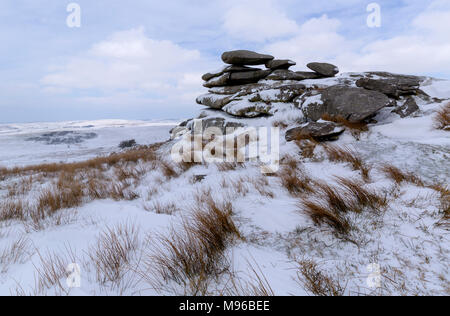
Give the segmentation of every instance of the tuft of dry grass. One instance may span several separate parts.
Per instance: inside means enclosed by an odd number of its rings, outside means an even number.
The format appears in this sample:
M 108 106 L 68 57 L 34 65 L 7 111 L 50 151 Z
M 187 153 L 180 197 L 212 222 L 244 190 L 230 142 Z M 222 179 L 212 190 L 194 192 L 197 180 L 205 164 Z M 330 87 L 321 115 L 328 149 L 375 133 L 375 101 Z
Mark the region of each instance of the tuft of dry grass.
M 309 215 L 315 224 L 319 225 L 326 224 L 333 228 L 337 233 L 343 235 L 347 235 L 350 231 L 351 226 L 346 218 L 339 213 L 337 213 L 331 208 L 326 204 L 319 201 L 305 200 L 301 200 L 299 205 L 302 211 Z
M 445 185 L 444 185 L 437 184 L 430 187 L 434 190 L 439 193 L 440 197 L 439 196 L 440 206 L 440 212 L 442 215 L 442 217 L 437 224 L 438 226 L 442 226 L 446 228 L 446 229 L 450 229 L 450 189 Z
M 176 204 L 173 202 L 163 203 L 159 201 L 156 201 L 150 204 L 144 204 L 144 209 L 149 212 L 154 212 L 157 214 L 173 215 L 178 209 Z
M 146 264 L 152 275 L 144 277 L 156 288 L 165 288 L 163 281 L 173 281 L 183 286 L 190 295 L 202 295 L 206 294 L 210 276 L 218 277 L 224 270 L 222 266 L 224 262 L 223 253 L 229 243 L 241 236 L 232 218 L 233 208 L 231 203 L 220 203 L 215 201 L 208 192 L 203 192 L 197 196 L 198 204 L 192 208 L 192 214 L 190 219 L 184 219 L 180 227 L 173 228 L 168 236 L 162 235 L 157 235 Z
M 305 193 L 312 192 L 313 190 L 312 186 L 314 181 L 302 170 L 298 166 L 297 161 L 288 159 L 283 162 L 281 169 L 278 174 L 281 181 L 282 186 L 286 188 L 289 193 L 293 196 L 297 197 Z
M 299 266 L 297 274 L 299 282 L 307 291 L 313 295 L 318 296 L 343 296 L 345 293 L 345 287 L 337 280 L 332 279 L 331 277 L 320 271 L 317 264 L 313 261 L 308 260 L 298 261 Z
M 371 167 L 367 165 L 359 154 L 352 149 L 347 147 L 343 147 L 327 145 L 324 145 L 324 148 L 330 161 L 337 162 L 351 163 L 353 170 L 359 170 L 363 179 L 367 182 L 369 179 L 369 175 Z
M 0 180 L 10 176 L 17 176 L 29 174 L 36 174 L 40 173 L 47 174 L 55 174 L 63 172 L 69 173 L 74 173 L 80 171 L 92 169 L 105 170 L 105 168 L 115 166 L 121 163 L 128 162 L 136 163 L 139 161 L 149 162 L 159 160 L 156 152 L 162 145 L 164 143 L 158 143 L 148 146 L 142 146 L 118 153 L 113 153 L 107 156 L 99 157 L 80 162 L 70 163 L 58 163 L 34 165 L 25 167 L 3 168 L 5 167 L 0 168 Z
M 139 242 L 138 236 L 139 230 L 135 224 L 127 223 L 123 224 L 120 224 L 112 228 L 108 227 L 98 237 L 96 246 L 92 248 L 89 254 L 90 257 L 95 266 L 98 282 L 103 284 L 107 282 L 116 282 L 120 280 L 126 272 L 131 259 L 138 246 Z
M 424 186 L 424 184 L 422 180 L 417 176 L 412 173 L 405 171 L 403 171 L 399 168 L 393 165 L 389 164 L 383 164 L 380 168 L 380 169 L 387 177 L 395 182 L 395 183 L 400 184 L 405 183 L 403 182 L 414 184 L 418 186 Z
M 66 279 L 70 273 L 66 270 L 69 264 L 77 262 L 76 256 L 71 248 L 66 248 L 67 252 L 67 255 L 63 255 L 52 252 L 48 252 L 43 255 L 37 249 L 36 251 L 38 255 L 40 264 L 38 266 L 34 264 L 35 270 L 35 282 L 34 295 L 45 295 L 47 290 L 54 288 L 57 293 L 67 295 L 69 294 L 69 290 L 62 281 L 62 279 Z
M 440 109 L 435 115 L 433 119 L 435 128 L 441 130 L 450 131 L 450 102 L 448 103 L 442 107 Z
M 317 142 L 313 139 L 307 139 L 303 140 L 298 140 L 294 142 L 301 151 L 301 154 L 303 158 L 314 158 L 314 152 L 316 148 L 319 143 Z
M 348 179 L 341 177 L 336 177 L 339 183 L 344 190 L 346 194 L 352 196 L 355 200 L 352 204 L 353 209 L 357 212 L 362 212 L 364 208 L 368 208 L 374 211 L 378 212 L 382 208 L 387 206 L 387 199 L 386 195 L 381 194 L 374 191 L 364 188 L 364 183 L 357 180 L 352 179 Z
M 346 237 L 352 228 L 349 221 L 347 214 L 351 212 L 358 214 L 362 213 L 364 210 L 369 209 L 375 214 L 380 214 L 382 209 L 386 207 L 387 201 L 385 196 L 374 191 L 364 188 L 364 184 L 360 181 L 337 177 L 337 185 L 330 185 L 322 181 L 315 181 L 312 193 L 312 196 L 303 197 L 299 203 L 299 210 L 307 214 L 312 219 L 314 223 L 320 225 L 325 224 L 329 226 L 340 236 Z
M 8 199 L 8 200 L 0 202 L 0 222 L 11 220 L 24 220 L 26 216 L 27 210 L 29 207 L 26 203 L 21 200 L 16 200 Z
M 25 257 L 30 247 L 30 243 L 28 239 L 22 237 L 12 242 L 12 243 L 1 251 L 0 252 L 0 273 L 6 273 L 10 265 L 19 263 L 23 263 Z

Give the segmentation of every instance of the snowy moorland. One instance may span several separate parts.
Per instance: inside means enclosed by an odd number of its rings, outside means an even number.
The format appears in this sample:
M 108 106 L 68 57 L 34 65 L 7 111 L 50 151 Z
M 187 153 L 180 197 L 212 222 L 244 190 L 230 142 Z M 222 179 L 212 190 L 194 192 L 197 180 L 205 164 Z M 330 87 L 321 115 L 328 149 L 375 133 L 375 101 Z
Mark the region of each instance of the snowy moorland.
M 348 127 L 338 140 L 331 142 L 317 142 L 308 139 L 286 142 L 285 132 L 298 124 L 298 109 L 290 105 L 280 105 L 269 117 L 237 118 L 227 113 L 208 110 L 200 117 L 212 115 L 254 126 L 280 126 L 280 169 L 271 174 L 261 173 L 260 163 L 253 161 L 242 163 L 175 163 L 170 156 L 171 148 L 182 136 L 169 140 L 174 123 L 159 123 L 116 121 L 0 125 L 0 295 L 446 295 L 450 294 L 449 279 L 449 227 L 450 132 L 437 126 L 436 118 L 450 99 L 450 82 L 429 79 L 420 87 L 430 98 L 413 97 L 420 109 L 413 115 L 402 118 L 390 108 L 383 108 L 365 128 Z M 350 77 L 344 74 L 338 77 L 313 80 L 313 84 L 323 88 Z M 128 149 L 118 149 L 119 142 L 135 138 L 139 146 Z M 81 283 L 70 283 L 78 271 Z M 303 105 L 317 101 L 317 96 L 311 96 Z

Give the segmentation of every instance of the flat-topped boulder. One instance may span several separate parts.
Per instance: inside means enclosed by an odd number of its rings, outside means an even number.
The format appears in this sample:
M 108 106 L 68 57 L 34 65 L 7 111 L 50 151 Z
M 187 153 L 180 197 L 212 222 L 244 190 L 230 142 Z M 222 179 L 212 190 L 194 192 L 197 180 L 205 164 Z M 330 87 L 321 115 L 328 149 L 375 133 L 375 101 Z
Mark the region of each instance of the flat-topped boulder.
M 375 91 L 368 90 L 361 88 L 339 85 L 326 88 L 314 95 L 304 95 L 297 98 L 294 102 L 300 107 L 307 118 L 314 121 L 320 120 L 325 114 L 342 117 L 351 122 L 360 122 L 374 116 L 380 110 L 385 107 L 392 106 L 392 101 L 385 94 Z
M 272 70 L 277 70 L 282 69 L 286 70 L 290 68 L 291 67 L 296 65 L 296 62 L 295 62 L 291 60 L 282 60 L 274 59 L 276 60 L 272 60 L 266 63 L 266 67 Z
M 413 95 L 418 93 L 419 91 L 421 81 L 419 77 L 412 77 L 400 76 L 398 77 L 390 77 L 381 79 L 363 78 L 359 79 L 356 83 L 357 86 L 370 90 L 378 91 L 387 95 L 394 98 L 398 98 L 404 95 Z
M 262 69 L 243 66 L 229 65 L 231 66 L 226 66 L 221 69 L 220 70 L 204 74 L 201 78 L 205 81 L 208 81 L 213 78 L 218 77 L 224 74 L 225 73 L 238 72 L 255 71 L 260 70 Z
M 333 77 L 340 72 L 337 66 L 328 63 L 324 63 L 314 62 L 308 64 L 307 67 L 312 70 L 323 76 L 329 77 Z
M 227 64 L 238 65 L 264 65 L 268 62 L 274 59 L 274 57 L 270 55 L 260 54 L 252 51 L 244 50 L 238 50 L 234 51 L 224 52 L 221 59 Z
M 287 141 L 291 141 L 311 138 L 317 141 L 328 141 L 337 140 L 341 134 L 345 131 L 345 128 L 335 123 L 331 122 L 310 122 L 298 127 L 291 129 L 287 131 L 285 137 Z

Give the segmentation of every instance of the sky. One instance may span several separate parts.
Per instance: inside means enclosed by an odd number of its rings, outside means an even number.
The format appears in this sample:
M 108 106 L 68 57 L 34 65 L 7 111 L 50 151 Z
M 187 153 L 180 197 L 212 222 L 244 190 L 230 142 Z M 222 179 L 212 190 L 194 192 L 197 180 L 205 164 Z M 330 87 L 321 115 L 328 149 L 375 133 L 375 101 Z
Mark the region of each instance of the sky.
M 0 8 L 0 123 L 21 122 L 40 122 L 69 120 L 124 119 L 151 120 L 188 118 L 195 115 L 201 107 L 195 103 L 195 97 L 207 91 L 202 86 L 201 75 L 223 66 L 220 57 L 225 50 L 247 49 L 297 61 L 297 66 L 292 70 L 306 70 L 306 63 L 317 61 L 334 63 L 342 72 L 380 70 L 450 79 L 450 0 L 380 0 L 375 2 L 380 8 L 381 26 L 369 27 L 367 20 L 374 11 L 367 11 L 367 6 L 375 1 L 351 0 L 174 0 L 169 1 L 153 0 L 67 0 L 1 0 Z M 67 6 L 74 1 L 80 8 L 80 27 L 69 27 Z

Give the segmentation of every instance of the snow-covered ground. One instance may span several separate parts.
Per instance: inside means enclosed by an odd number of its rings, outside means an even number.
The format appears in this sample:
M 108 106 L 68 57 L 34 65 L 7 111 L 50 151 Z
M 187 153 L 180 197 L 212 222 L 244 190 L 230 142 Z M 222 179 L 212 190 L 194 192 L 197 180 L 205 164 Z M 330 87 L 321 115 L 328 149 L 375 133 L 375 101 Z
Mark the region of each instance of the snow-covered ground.
M 338 238 L 327 225 L 318 226 L 300 209 L 300 197 L 289 194 L 278 176 L 263 176 L 257 163 L 247 163 L 243 166 L 220 171 L 216 165 L 197 165 L 179 172 L 179 177 L 168 176 L 161 168 L 151 163 L 138 163 L 137 167 L 146 172 L 131 186 L 138 197 L 130 201 L 115 201 L 111 199 L 97 199 L 73 208 L 60 211 L 38 228 L 28 221 L 0 222 L 0 294 L 121 295 L 193 294 L 190 285 L 163 279 L 157 288 L 151 278 L 159 275 L 152 270 L 157 266 L 149 256 L 159 239 L 158 234 L 168 236 L 171 230 L 182 231 L 180 224 L 198 203 L 197 196 L 207 191 L 217 201 L 232 202 L 234 219 L 242 236 L 225 250 L 227 273 L 211 280 L 206 292 L 210 294 L 227 293 L 232 279 L 241 281 L 240 294 L 251 293 L 252 284 L 267 283 L 276 295 L 311 295 L 300 272 L 307 262 L 314 262 L 321 273 L 343 287 L 343 293 L 349 295 L 391 294 L 410 295 L 449 295 L 450 286 L 450 246 L 448 226 L 438 225 L 442 218 L 440 194 L 429 186 L 435 184 L 448 185 L 450 177 L 450 132 L 434 130 L 432 117 L 443 103 L 426 103 L 418 101 L 421 111 L 420 115 L 403 119 L 389 111 L 381 112 L 377 118 L 378 124 L 373 126 L 357 140 L 348 131 L 333 145 L 353 147 L 371 165 L 370 180 L 363 186 L 384 193 L 388 203 L 384 210 L 378 214 L 367 212 L 351 215 L 349 219 L 353 227 L 348 239 Z M 133 138 L 142 145 L 167 140 L 173 124 L 123 121 L 104 121 L 48 124 L 14 124 L 0 125 L 0 165 L 13 166 L 52 162 L 81 160 L 116 150 L 121 141 Z M 100 234 L 121 225 L 136 229 L 136 237 L 127 262 L 123 264 L 119 281 L 101 281 L 93 259 Z M 301 157 L 299 148 L 293 143 L 286 143 L 283 131 L 280 136 L 281 157 L 293 157 L 310 178 L 336 185 L 336 176 L 361 180 L 361 174 L 348 164 L 329 162 L 322 146 L 317 146 L 313 157 Z M 36 135 L 61 130 L 92 131 L 99 136 L 76 145 L 51 145 L 25 140 Z M 412 172 L 424 180 L 425 187 L 409 183 L 396 184 L 378 169 L 384 162 Z M 81 286 L 69 288 L 66 283 L 67 276 L 63 270 L 54 283 L 45 278 L 49 265 L 64 269 L 71 262 L 80 266 Z M 449 82 L 440 82 L 425 89 L 431 96 L 450 98 Z M 34 183 L 31 192 L 25 198 L 32 202 L 51 181 L 45 179 L 40 183 Z M 9 185 L 21 179 L 8 178 L 0 182 L 0 195 L 6 202 Z M 13 261 L 2 260 L 2 255 L 18 248 L 22 249 Z M 169 162 L 170 143 L 161 149 L 164 154 L 161 158 Z M 199 182 L 192 181 L 199 174 L 206 178 Z M 159 209 L 172 210 L 167 214 L 158 214 Z M 255 119 L 254 123 L 263 124 L 265 119 Z
M 178 123 L 174 121 L 153 122 L 143 121 L 111 120 L 101 120 L 99 121 L 86 121 L 43 123 L 9 124 L 0 124 L 0 166 L 15 166 L 55 162 L 66 162 L 77 161 L 90 158 L 117 150 L 119 143 L 126 140 L 135 139 L 137 143 L 143 145 L 168 140 L 170 136 L 169 131 Z M 59 144 L 49 145 L 42 141 L 33 141 L 28 139 L 51 133 L 68 131 L 82 136 L 93 132 L 96 136 L 77 144 Z

